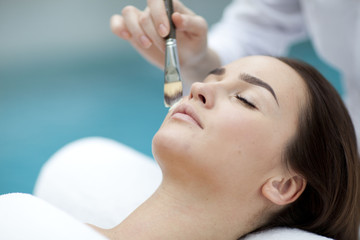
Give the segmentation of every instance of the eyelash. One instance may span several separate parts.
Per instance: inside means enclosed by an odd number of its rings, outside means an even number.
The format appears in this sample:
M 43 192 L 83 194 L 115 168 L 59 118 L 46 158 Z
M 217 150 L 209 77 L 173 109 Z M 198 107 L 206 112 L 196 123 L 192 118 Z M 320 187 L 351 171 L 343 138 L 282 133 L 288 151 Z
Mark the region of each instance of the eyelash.
M 245 104 L 250 108 L 257 109 L 257 108 L 254 104 L 250 102 L 245 98 L 242 97 L 238 95 L 236 95 L 236 98 Z

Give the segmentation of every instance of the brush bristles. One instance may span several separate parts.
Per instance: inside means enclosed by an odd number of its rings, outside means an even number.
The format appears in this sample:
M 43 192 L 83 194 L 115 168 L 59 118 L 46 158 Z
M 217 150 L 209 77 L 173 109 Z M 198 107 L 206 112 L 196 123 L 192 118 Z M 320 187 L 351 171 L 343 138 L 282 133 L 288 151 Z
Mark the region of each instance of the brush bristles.
M 180 81 L 174 81 L 176 82 L 165 83 L 164 86 L 164 95 L 165 105 L 166 107 L 170 107 L 179 100 L 181 99 L 182 95 L 182 82 Z

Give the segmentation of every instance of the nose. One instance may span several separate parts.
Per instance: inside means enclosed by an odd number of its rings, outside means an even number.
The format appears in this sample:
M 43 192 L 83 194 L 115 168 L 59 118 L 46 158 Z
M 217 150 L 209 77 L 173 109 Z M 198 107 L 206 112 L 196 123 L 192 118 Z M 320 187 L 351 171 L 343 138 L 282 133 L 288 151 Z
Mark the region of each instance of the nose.
M 207 108 L 211 108 L 214 106 L 215 102 L 215 90 L 213 86 L 212 87 L 210 83 L 205 83 L 197 82 L 192 84 L 190 92 L 189 99 L 193 99 L 200 102 L 202 104 Z

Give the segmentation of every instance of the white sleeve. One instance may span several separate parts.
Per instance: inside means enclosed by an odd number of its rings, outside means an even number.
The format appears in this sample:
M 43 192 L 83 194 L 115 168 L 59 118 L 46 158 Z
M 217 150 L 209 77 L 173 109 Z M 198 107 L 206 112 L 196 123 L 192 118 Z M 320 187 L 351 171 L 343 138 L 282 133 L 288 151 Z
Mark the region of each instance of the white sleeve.
M 285 54 L 290 44 L 302 40 L 306 37 L 306 30 L 300 4 L 298 0 L 234 0 L 225 10 L 221 21 L 212 27 L 209 34 L 209 47 L 219 54 L 222 64 L 226 64 L 244 56 L 253 55 L 268 55 L 277 56 Z

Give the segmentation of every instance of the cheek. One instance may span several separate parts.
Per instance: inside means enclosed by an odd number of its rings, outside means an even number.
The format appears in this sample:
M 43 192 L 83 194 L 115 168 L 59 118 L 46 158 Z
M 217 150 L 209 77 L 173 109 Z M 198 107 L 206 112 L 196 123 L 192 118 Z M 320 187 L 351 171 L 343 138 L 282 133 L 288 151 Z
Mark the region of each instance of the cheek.
M 208 149 L 206 152 L 206 161 L 204 169 L 210 173 L 213 177 L 213 182 L 222 188 L 230 190 L 238 189 L 241 192 L 246 192 L 252 189 L 257 189 L 268 177 L 269 172 L 280 163 L 279 157 L 278 148 L 274 147 L 270 138 L 272 134 L 266 128 L 266 122 L 255 119 L 242 119 L 228 117 L 226 122 L 219 122 L 214 125 L 213 131 L 209 131 L 208 141 L 204 145 Z
M 263 135 L 263 131 L 259 128 L 258 119 L 246 119 L 234 116 L 227 116 L 225 121 L 220 121 L 214 124 L 212 133 L 214 141 L 218 142 L 221 146 L 222 149 L 236 149 L 242 152 L 248 148 L 256 145 L 258 141 Z
M 273 159 L 279 154 L 273 140 L 273 133 L 270 129 L 269 124 L 266 120 L 257 117 L 251 118 L 242 118 L 238 116 L 227 116 L 226 121 L 219 121 L 213 125 L 213 131 L 209 131 L 209 135 L 208 139 L 207 148 L 211 149 L 211 153 L 219 160 L 223 159 L 228 162 L 234 161 L 234 164 L 241 164 L 243 168 L 249 163 L 263 163 L 269 159 Z

